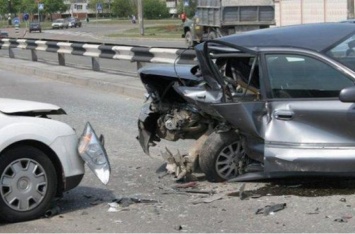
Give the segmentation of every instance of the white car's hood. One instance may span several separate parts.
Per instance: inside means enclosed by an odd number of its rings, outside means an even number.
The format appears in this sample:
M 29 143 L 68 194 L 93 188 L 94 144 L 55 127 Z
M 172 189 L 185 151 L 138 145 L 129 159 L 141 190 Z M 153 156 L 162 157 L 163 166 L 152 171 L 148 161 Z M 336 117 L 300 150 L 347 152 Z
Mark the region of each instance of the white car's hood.
M 22 100 L 12 99 L 0 98 L 0 110 L 2 113 L 9 114 L 22 114 L 31 115 L 52 114 L 66 114 L 64 110 L 57 106 L 51 104 L 38 102 Z

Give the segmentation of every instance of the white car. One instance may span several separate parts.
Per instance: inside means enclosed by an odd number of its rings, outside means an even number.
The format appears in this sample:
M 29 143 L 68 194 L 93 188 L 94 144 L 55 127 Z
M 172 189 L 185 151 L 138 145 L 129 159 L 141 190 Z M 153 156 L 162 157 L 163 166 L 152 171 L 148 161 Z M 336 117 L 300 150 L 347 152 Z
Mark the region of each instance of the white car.
M 61 29 L 68 28 L 69 26 L 69 22 L 65 19 L 57 19 L 53 21 L 52 25 L 52 29 Z
M 78 186 L 84 175 L 84 162 L 89 166 L 104 184 L 108 184 L 110 173 L 110 164 L 103 143 L 103 138 L 98 138 L 90 124 L 88 122 L 79 140 L 72 127 L 62 122 L 48 118 L 47 115 L 57 115 L 66 114 L 64 110 L 57 106 L 51 104 L 29 101 L 0 98 L 0 219 L 9 222 L 18 222 L 38 218 L 44 215 L 49 208 L 54 198 L 63 194 L 63 192 Z

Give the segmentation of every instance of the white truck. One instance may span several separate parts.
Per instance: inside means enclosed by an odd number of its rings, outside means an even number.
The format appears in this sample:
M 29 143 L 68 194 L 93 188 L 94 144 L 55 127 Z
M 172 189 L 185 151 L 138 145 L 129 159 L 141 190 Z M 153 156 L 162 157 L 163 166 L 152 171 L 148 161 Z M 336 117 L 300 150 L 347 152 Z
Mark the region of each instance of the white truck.
M 187 19 L 183 25 L 184 32 L 182 36 L 186 41 L 187 46 L 192 46 L 196 44 L 208 39 L 214 39 L 219 37 L 241 32 L 271 27 L 269 25 L 275 25 L 275 7 L 274 0 L 198 0 L 195 15 L 192 19 Z

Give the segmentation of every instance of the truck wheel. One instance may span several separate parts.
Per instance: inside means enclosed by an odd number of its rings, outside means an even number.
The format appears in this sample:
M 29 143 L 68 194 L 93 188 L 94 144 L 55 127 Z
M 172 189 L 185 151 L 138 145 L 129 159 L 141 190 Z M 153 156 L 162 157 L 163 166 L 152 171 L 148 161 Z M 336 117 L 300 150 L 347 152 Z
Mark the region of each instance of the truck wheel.
M 209 40 L 212 40 L 217 38 L 217 36 L 215 32 L 214 31 L 210 31 L 212 32 L 209 32 L 208 37 Z
M 44 214 L 49 208 L 57 190 L 57 178 L 56 171 L 52 162 L 43 152 L 33 147 L 27 146 L 20 146 L 15 148 L 11 149 L 0 155 L 0 219 L 10 222 L 16 222 L 29 220 L 38 218 Z
M 231 132 L 217 133 L 215 132 L 210 135 L 204 144 L 200 153 L 199 158 L 199 164 L 202 171 L 205 175 L 207 180 L 211 182 L 221 182 L 238 176 L 238 167 L 239 161 L 245 154 L 244 150 L 241 143 L 239 136 L 235 132 L 229 131 Z
M 185 42 L 187 47 L 192 47 L 193 45 L 193 40 L 192 35 L 190 31 L 187 31 L 185 34 Z

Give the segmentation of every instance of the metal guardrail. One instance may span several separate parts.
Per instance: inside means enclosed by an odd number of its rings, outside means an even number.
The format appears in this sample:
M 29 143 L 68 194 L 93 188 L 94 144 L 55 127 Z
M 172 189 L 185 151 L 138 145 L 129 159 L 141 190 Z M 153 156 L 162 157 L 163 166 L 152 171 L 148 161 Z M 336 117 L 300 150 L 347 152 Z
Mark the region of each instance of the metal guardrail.
M 100 58 L 119 60 L 124 60 L 137 63 L 137 68 L 141 68 L 143 63 L 190 64 L 196 64 L 196 55 L 194 49 L 168 48 L 162 48 L 138 46 L 107 44 L 99 44 L 50 40 L 34 39 L 24 39 L 4 38 L 0 40 L 0 49 L 8 49 L 10 58 L 16 58 L 13 49 L 18 48 L 16 49 L 31 50 L 31 61 L 38 61 L 37 51 L 41 51 L 53 53 L 58 53 L 58 61 L 59 65 L 65 66 L 65 56 L 66 54 L 91 57 L 92 70 L 96 71 L 100 71 L 99 57 Z

